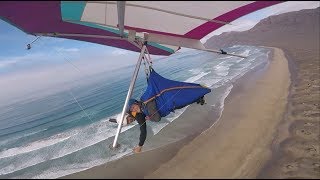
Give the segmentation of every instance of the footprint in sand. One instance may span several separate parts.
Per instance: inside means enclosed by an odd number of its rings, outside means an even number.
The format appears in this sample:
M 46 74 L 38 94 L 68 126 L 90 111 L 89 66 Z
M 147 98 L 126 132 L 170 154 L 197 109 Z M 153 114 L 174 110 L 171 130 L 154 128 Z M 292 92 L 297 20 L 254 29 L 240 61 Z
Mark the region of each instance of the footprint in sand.
M 290 178 L 289 179 L 301 177 L 314 179 L 312 178 L 318 178 L 320 174 L 320 171 L 317 170 L 320 169 L 320 164 L 319 160 L 311 158 L 307 158 L 303 157 L 301 158 L 297 158 L 285 156 L 282 158 L 278 159 L 277 164 L 281 166 L 272 166 L 274 167 L 268 170 L 273 172 L 271 173 L 280 173 L 278 177 L 280 176 L 283 180 L 284 179 Z M 280 170 L 280 172 L 278 171 L 276 170 Z
M 302 129 L 301 132 L 302 133 L 306 135 L 311 135 L 311 132 L 310 132 L 306 130 Z
M 308 148 L 307 146 L 305 150 L 306 152 L 307 153 L 313 157 L 315 157 L 319 156 L 317 152 L 317 149 L 313 146 L 309 146 Z
M 316 106 L 319 106 L 318 100 L 312 99 L 314 100 L 310 100 L 306 101 L 308 100 L 298 99 L 296 99 L 291 102 L 293 106 L 295 106 L 300 105 L 300 106 L 305 104 L 308 105 L 312 104 Z
M 290 171 L 294 171 L 298 170 L 298 164 L 296 163 L 290 163 L 288 164 L 284 164 L 282 170 L 286 173 Z
M 319 123 L 315 121 L 301 120 L 296 120 L 290 125 L 289 130 L 290 134 L 294 135 L 292 136 L 297 136 L 306 139 L 314 140 L 318 140 L 320 139 L 319 136 L 320 131 L 319 126 L 320 125 Z
M 320 163 L 313 163 L 313 166 L 318 167 L 320 167 Z
M 316 159 L 303 158 L 298 160 L 299 164 L 299 167 L 304 171 L 309 171 L 311 176 L 312 173 L 314 176 L 318 176 L 319 178 L 320 172 L 320 161 Z
M 316 140 L 306 140 L 292 137 L 292 138 L 287 139 L 280 143 L 280 150 L 281 148 L 283 152 L 290 154 L 297 158 L 302 157 L 318 158 L 320 157 L 319 150 L 320 146 L 318 141 Z
M 302 101 L 303 102 L 295 103 L 293 108 L 296 109 L 307 109 L 305 110 L 312 109 L 317 109 L 318 106 L 319 108 L 319 103 L 312 101 L 308 102 Z
M 316 118 L 320 117 L 320 113 L 319 112 L 309 111 L 293 111 L 292 114 L 292 116 L 301 116 L 311 118 Z
M 320 113 L 316 112 L 306 112 L 305 111 L 304 116 L 309 117 L 320 117 Z
M 320 175 L 320 163 L 313 163 L 313 166 L 315 167 L 312 169 Z
M 310 122 L 306 122 L 305 124 L 304 122 L 304 126 L 314 126 L 314 124 Z
M 308 98 L 308 93 L 312 95 L 317 95 L 316 92 L 317 92 L 319 88 L 315 86 L 307 86 L 302 87 L 297 87 L 294 91 L 295 93 L 293 94 L 298 94 L 302 96 L 294 97 L 292 98 L 296 98 L 298 99 L 302 97 L 307 98 Z

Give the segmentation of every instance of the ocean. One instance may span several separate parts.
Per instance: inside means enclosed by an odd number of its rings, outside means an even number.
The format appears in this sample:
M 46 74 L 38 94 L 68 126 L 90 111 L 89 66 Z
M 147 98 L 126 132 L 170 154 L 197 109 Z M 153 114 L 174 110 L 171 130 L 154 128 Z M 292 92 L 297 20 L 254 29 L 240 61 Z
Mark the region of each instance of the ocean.
M 122 147 L 116 151 L 111 150 L 107 147 L 112 143 L 116 132 L 117 124 L 112 123 L 107 120 L 115 117 L 121 112 L 134 68 L 132 65 L 115 70 L 90 76 L 77 80 L 82 83 L 76 83 L 70 89 L 43 97 L 26 99 L 7 106 L 0 109 L 0 178 L 56 178 L 87 169 L 122 157 L 131 153 L 132 149 L 138 142 L 140 132 L 136 122 L 123 128 L 119 138 Z M 236 57 L 219 55 L 207 52 L 192 50 L 175 54 L 164 58 L 153 60 L 153 67 L 157 73 L 168 79 L 203 84 L 212 89 L 212 95 L 216 99 L 206 102 L 211 106 L 219 105 L 220 110 L 223 110 L 224 101 L 232 88 L 232 83 L 242 76 L 256 67 L 266 65 L 268 61 L 270 50 L 260 47 L 236 45 L 225 49 L 225 51 L 249 56 L 245 59 Z M 188 107 L 184 107 L 170 114 L 157 123 L 147 123 L 148 136 L 154 136 L 183 113 Z M 140 70 L 133 94 L 133 98 L 139 99 L 147 86 L 143 65 L 141 65 Z

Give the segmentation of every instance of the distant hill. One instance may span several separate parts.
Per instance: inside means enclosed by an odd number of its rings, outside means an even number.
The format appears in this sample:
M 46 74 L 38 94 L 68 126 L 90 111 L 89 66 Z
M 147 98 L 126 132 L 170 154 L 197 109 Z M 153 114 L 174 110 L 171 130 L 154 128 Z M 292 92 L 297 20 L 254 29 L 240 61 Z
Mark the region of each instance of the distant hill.
M 262 20 L 251 29 L 246 31 L 238 32 L 226 32 L 216 36 L 211 37 L 204 45 L 208 48 L 220 49 L 221 48 L 237 44 L 252 45 L 257 45 L 272 46 L 277 47 L 284 48 L 289 45 L 294 48 L 300 48 L 304 46 L 311 48 L 319 49 L 319 37 L 320 7 L 315 9 L 308 9 L 292 12 L 285 13 L 268 17 Z

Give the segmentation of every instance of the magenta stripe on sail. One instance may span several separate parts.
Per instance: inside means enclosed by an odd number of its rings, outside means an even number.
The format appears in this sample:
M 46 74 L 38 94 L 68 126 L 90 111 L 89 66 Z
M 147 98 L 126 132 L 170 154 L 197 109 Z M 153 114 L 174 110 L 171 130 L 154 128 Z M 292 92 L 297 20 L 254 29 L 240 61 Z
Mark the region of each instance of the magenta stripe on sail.
M 263 8 L 274 5 L 285 1 L 257 1 L 238 8 L 231 11 L 215 18 L 212 20 L 217 20 L 226 22 L 230 22 L 245 15 Z M 196 39 L 200 39 L 202 38 L 211 32 L 225 25 L 223 24 L 212 22 L 207 22 L 203 24 L 185 34 L 186 37 Z

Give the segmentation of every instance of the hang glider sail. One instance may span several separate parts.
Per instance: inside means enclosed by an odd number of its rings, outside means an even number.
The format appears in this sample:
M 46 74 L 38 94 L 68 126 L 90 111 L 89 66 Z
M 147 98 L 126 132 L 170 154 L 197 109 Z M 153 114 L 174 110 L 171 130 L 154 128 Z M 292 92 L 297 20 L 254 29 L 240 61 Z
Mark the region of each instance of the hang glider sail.
M 184 47 L 202 50 L 207 50 L 199 40 L 211 32 L 225 25 L 230 25 L 232 21 L 242 16 L 263 8 L 282 2 L 283 1 L 173 1 L 66 1 L 0 1 L 0 18 L 17 27 L 29 34 L 35 35 L 59 37 L 84 41 L 106 45 L 133 51 L 140 52 L 142 45 L 138 46 L 133 42 L 137 39 L 143 39 L 147 41 L 147 47 L 150 54 L 159 55 L 169 55 L 177 51 L 180 47 Z M 219 52 L 221 51 L 211 50 L 213 52 Z
M 182 47 L 195 49 L 217 53 L 225 55 L 243 57 L 243 56 L 230 53 L 218 50 L 206 49 L 200 41 L 205 36 L 223 26 L 232 26 L 232 21 L 252 12 L 283 2 L 284 1 L 127 1 L 29 1 L 0 1 L 0 18 L 25 32 L 25 33 L 37 36 L 46 36 L 71 39 L 111 46 L 132 51 L 140 52 L 140 56 L 136 65 L 123 108 L 121 115 L 121 120 L 123 121 L 129 99 L 130 99 L 143 57 L 147 54 L 160 55 L 170 55 L 174 53 Z M 153 83 L 142 98 L 147 101 L 151 98 L 160 96 L 169 98 L 175 90 L 171 89 L 186 85 L 190 87 L 195 85 L 187 84 L 164 79 L 153 71 L 151 75 L 150 83 Z M 182 93 L 187 92 L 192 95 L 191 98 L 179 98 L 175 101 L 173 101 L 160 113 L 164 116 L 177 107 L 185 105 L 194 101 L 199 96 L 208 93 L 209 89 L 197 86 L 198 91 L 191 91 L 187 88 L 183 89 Z M 123 123 L 119 123 L 117 131 L 112 147 L 117 147 L 117 141 Z M 158 105 L 163 105 L 161 98 L 157 98 Z M 26 49 L 31 49 L 30 43 Z M 159 87 L 158 91 L 153 88 Z M 160 85 L 157 80 L 162 81 Z

